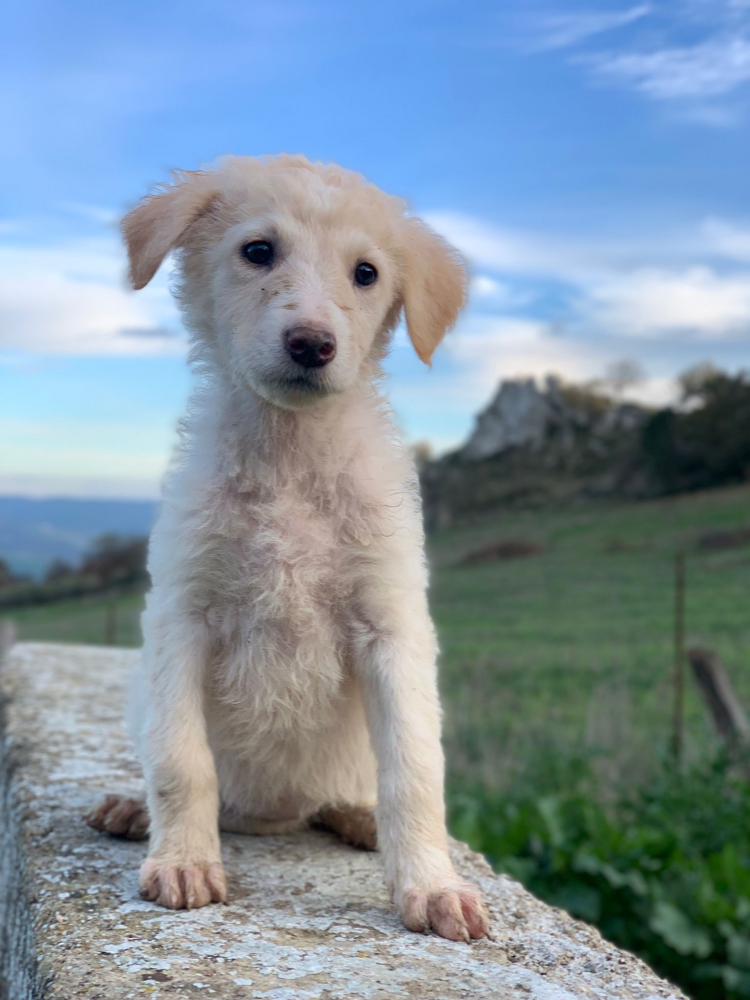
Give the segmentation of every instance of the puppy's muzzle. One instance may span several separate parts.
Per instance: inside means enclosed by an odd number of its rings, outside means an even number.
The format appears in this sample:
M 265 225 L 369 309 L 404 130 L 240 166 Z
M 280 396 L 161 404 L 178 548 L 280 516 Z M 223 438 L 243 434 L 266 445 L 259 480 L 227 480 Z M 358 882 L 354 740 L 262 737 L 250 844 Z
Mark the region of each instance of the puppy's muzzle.
M 286 351 L 294 362 L 307 369 L 324 367 L 332 361 L 336 354 L 336 340 L 334 335 L 327 330 L 306 326 L 296 326 L 286 331 L 284 340 Z

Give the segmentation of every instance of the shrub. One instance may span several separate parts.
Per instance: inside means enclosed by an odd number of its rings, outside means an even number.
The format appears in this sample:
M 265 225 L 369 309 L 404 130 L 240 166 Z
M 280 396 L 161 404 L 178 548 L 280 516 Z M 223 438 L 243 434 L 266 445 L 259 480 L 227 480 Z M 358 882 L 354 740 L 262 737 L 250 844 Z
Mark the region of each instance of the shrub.
M 0 608 L 13 608 L 80 597 L 113 588 L 130 588 L 143 586 L 147 580 L 146 558 L 148 541 L 144 538 L 130 538 L 113 535 L 104 535 L 95 542 L 91 551 L 85 554 L 79 566 L 74 568 L 59 560 L 54 561 L 48 568 L 43 581 L 35 581 L 28 578 L 13 576 L 0 560 Z
M 596 925 L 610 941 L 643 957 L 655 970 L 687 991 L 696 1000 L 735 1000 L 750 996 L 750 789 L 725 759 L 682 775 L 667 767 L 648 788 L 621 796 L 609 807 L 580 790 L 540 797 L 519 795 L 495 800 L 481 793 L 456 792 L 449 797 L 453 833 L 486 855 L 495 868 L 514 876 L 542 899 Z
M 126 538 L 113 534 L 107 534 L 96 540 L 91 551 L 85 555 L 81 564 L 80 573 L 85 576 L 95 576 L 103 587 L 118 583 L 134 583 L 145 579 L 148 543 L 147 538 Z
M 656 413 L 645 425 L 642 436 L 642 450 L 647 464 L 667 493 L 705 488 L 746 481 L 750 473 L 750 377 L 743 372 L 734 377 L 707 366 L 700 366 L 685 373 L 681 379 L 686 412 L 679 412 L 669 408 Z

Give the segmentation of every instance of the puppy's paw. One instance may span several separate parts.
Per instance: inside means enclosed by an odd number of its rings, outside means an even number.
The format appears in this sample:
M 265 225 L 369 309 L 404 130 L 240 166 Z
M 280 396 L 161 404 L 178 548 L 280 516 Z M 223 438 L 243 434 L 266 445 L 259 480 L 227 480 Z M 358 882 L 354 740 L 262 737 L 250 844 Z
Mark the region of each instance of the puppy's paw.
M 401 897 L 399 908 L 402 921 L 409 930 L 425 933 L 433 932 L 450 940 L 468 942 L 473 939 L 491 936 L 488 914 L 478 888 L 470 883 L 457 879 L 454 883 L 437 890 L 423 891 L 416 889 L 407 890 Z
M 219 902 L 226 903 L 227 899 L 226 877 L 221 862 L 190 864 L 167 864 L 153 858 L 148 858 L 140 868 L 139 889 L 142 898 L 171 909 L 192 909 Z
M 149 815 L 144 801 L 113 794 L 104 797 L 85 817 L 86 823 L 95 830 L 131 840 L 143 840 L 148 836 L 149 824 Z

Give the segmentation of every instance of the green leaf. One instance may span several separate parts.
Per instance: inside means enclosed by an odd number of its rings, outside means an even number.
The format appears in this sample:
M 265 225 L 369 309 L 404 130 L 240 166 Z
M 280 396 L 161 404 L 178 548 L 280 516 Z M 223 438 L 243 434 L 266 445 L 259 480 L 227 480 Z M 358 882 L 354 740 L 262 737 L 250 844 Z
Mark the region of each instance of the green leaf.
M 636 868 L 632 868 L 628 871 L 623 872 L 597 857 L 589 854 L 577 854 L 574 859 L 571 867 L 576 871 L 593 875 L 600 875 L 614 888 L 621 888 L 626 887 L 630 889 L 638 896 L 646 896 L 648 892 L 648 883 L 643 874 Z
M 740 996 L 750 996 L 750 974 L 727 965 L 722 968 L 722 979 L 727 989 Z
M 601 915 L 601 895 L 596 889 L 581 882 L 571 882 L 559 889 L 548 897 L 548 902 L 565 910 L 578 918 L 595 923 Z
M 746 970 L 750 970 L 750 938 L 740 934 L 735 933 L 728 937 L 728 953 L 729 961 L 732 965 Z
M 698 958 L 706 958 L 713 949 L 710 935 L 704 930 L 695 926 L 683 912 L 673 905 L 665 901 L 660 901 L 655 904 L 653 913 L 648 923 L 651 930 L 658 934 L 669 946 L 682 955 L 692 955 Z
M 551 796 L 540 799 L 537 803 L 537 807 L 540 815 L 544 821 L 548 831 L 550 843 L 553 847 L 558 848 L 563 845 L 565 838 L 560 807 L 557 798 Z

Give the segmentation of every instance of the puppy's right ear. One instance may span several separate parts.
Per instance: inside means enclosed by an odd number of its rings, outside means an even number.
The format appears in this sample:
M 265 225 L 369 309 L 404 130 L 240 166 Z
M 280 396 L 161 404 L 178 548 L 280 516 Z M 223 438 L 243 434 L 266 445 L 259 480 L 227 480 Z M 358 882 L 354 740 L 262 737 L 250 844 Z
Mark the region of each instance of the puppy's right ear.
M 403 302 L 408 334 L 419 358 L 429 366 L 434 351 L 447 331 L 453 326 L 466 299 L 467 279 L 466 271 L 460 255 L 436 233 L 419 219 L 408 217 L 404 219 Z
M 131 284 L 136 291 L 147 285 L 168 253 L 180 244 L 191 225 L 206 212 L 219 193 L 215 173 L 202 171 L 190 172 L 175 172 L 173 184 L 146 198 L 123 219 L 121 226 L 129 254 Z

